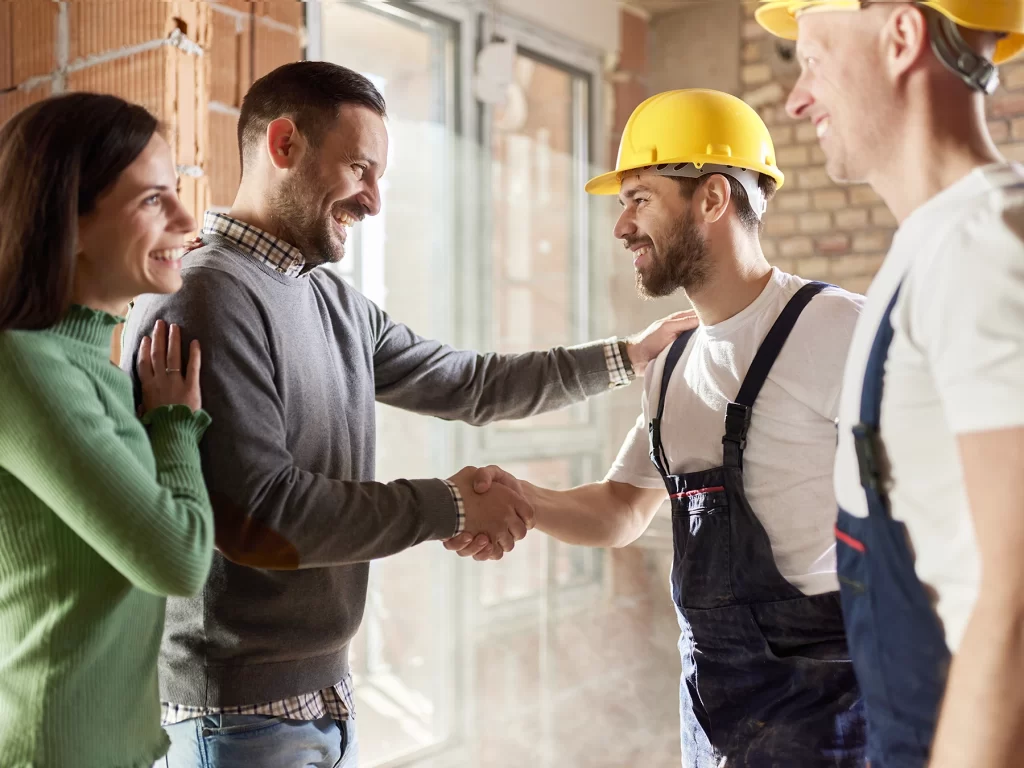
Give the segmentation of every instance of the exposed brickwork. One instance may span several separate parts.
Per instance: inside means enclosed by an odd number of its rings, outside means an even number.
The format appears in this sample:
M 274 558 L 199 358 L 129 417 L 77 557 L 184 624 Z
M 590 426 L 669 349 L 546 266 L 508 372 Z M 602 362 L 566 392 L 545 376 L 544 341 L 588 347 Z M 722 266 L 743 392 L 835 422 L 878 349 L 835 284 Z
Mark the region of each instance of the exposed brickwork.
M 208 205 L 230 205 L 239 174 L 234 113 L 253 78 L 302 55 L 305 4 L 292 0 L 194 2 L 190 0 L 75 0 L 65 3 L 0 0 L 0 107 L 0 124 L 27 105 L 50 96 L 52 88 L 113 93 L 146 106 L 167 125 L 178 163 L 188 169 L 181 182 L 181 198 L 198 218 Z M 205 55 L 166 44 L 132 52 L 133 48 L 167 39 L 174 33 L 199 46 Z M 65 29 L 65 61 L 58 63 L 58 28 Z M 215 102 L 213 115 L 208 107 Z
M 0 0 L 0 123 L 55 91 L 84 90 L 112 93 L 148 107 L 164 124 L 182 173 L 178 192 L 185 206 L 199 219 L 209 205 L 230 205 L 239 177 L 235 112 L 253 79 L 253 63 L 261 74 L 278 65 L 302 57 L 304 5 L 294 0 L 252 3 L 241 0 L 198 2 L 191 0 L 76 0 L 60 4 L 46 0 Z M 119 333 L 114 331 L 112 360 L 120 358 Z M 155 41 L 178 40 L 182 45 L 146 45 Z
M 894 218 L 875 193 L 867 186 L 840 187 L 831 181 L 824 169 L 824 156 L 819 147 L 813 126 L 793 123 L 783 109 L 795 69 L 778 55 L 778 42 L 768 36 L 753 20 L 753 4 L 747 4 L 742 31 L 742 91 L 738 94 L 756 108 L 770 127 L 780 165 L 787 177 L 786 185 L 769 208 L 763 240 L 766 255 L 783 269 L 794 269 L 805 277 L 823 278 L 857 291 L 864 291 L 884 258 L 897 225 Z M 1015 63 L 1002 67 L 1002 88 L 989 101 L 990 127 L 995 141 L 1008 158 L 1024 162 L 1024 63 Z
M 619 57 L 615 68 L 608 76 L 612 85 L 612 123 L 609 134 L 609 162 L 615 164 L 623 129 L 633 110 L 650 95 L 648 84 L 649 50 L 649 25 L 646 17 L 624 6 L 620 12 L 620 32 Z

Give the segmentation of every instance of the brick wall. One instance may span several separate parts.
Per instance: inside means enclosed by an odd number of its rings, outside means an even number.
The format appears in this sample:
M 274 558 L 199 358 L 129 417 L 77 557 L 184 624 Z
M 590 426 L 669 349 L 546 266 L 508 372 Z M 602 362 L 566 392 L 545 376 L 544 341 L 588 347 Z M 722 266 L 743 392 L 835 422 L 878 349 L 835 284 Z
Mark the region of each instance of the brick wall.
M 166 125 L 179 169 L 181 199 L 200 223 L 205 208 L 230 206 L 240 175 L 235 125 L 242 97 L 255 78 L 303 55 L 304 7 L 298 0 L 196 2 L 189 0 L 72 0 L 58 3 L 47 0 L 0 0 L 0 125 L 26 106 L 54 94 L 70 91 L 90 91 L 114 94 L 147 107 Z M 111 359 L 120 359 L 119 333 L 115 331 Z
M 741 34 L 741 88 L 738 95 L 760 111 L 773 136 L 780 166 L 787 176 L 786 184 L 770 207 L 763 244 L 768 259 L 781 268 L 811 278 L 828 280 L 862 293 L 880 265 L 889 246 L 897 223 L 879 197 L 867 186 L 840 186 L 832 183 L 824 171 L 824 156 L 818 145 L 813 127 L 806 123 L 795 123 L 785 114 L 784 103 L 800 69 L 791 55 L 793 45 L 770 37 L 753 19 L 753 6 L 748 4 L 744 12 Z M 1009 159 L 1024 161 L 1024 63 L 1014 63 L 1002 67 L 1002 87 L 989 101 L 990 126 L 995 140 Z
M 167 125 L 181 176 L 181 198 L 198 219 L 206 206 L 230 206 L 240 174 L 235 133 L 240 100 L 254 79 L 283 63 L 302 58 L 304 8 L 297 0 L 195 2 L 188 0 L 72 0 L 59 3 L 42 0 L 0 0 L 0 124 L 26 106 L 55 93 L 84 90 L 112 93 L 147 107 Z

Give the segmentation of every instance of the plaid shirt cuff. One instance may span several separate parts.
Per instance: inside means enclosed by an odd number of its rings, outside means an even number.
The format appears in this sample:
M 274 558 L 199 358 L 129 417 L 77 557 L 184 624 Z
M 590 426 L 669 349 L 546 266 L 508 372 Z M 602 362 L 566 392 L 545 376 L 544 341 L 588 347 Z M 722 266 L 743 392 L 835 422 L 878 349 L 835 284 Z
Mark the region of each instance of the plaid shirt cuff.
M 609 374 L 610 388 L 616 388 L 629 385 L 636 376 L 625 350 L 625 343 L 616 339 L 605 343 L 604 352 Z
M 453 536 L 462 533 L 465 529 L 465 508 L 463 499 L 461 493 L 455 485 L 445 479 L 445 482 L 452 494 L 456 506 L 457 516 L 457 526 Z

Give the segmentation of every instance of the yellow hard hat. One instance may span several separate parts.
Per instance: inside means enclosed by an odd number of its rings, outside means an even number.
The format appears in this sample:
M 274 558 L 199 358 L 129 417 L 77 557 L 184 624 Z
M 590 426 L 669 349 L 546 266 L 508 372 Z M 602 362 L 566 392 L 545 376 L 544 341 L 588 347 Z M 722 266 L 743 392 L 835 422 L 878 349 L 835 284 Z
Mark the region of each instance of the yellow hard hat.
M 781 189 L 785 177 L 776 164 L 775 150 L 769 131 L 755 110 L 737 97 L 718 91 L 702 89 L 666 91 L 649 98 L 636 107 L 625 126 L 620 144 L 615 170 L 590 179 L 585 188 L 588 193 L 599 195 L 619 194 L 622 176 L 625 172 L 653 166 L 665 175 L 697 178 L 710 173 L 721 173 L 733 176 L 743 184 L 758 215 L 762 212 L 754 202 L 758 197 L 757 174 L 762 173 L 772 177 Z
M 970 29 L 1001 33 L 1007 35 L 998 42 L 993 60 L 994 64 L 1001 64 L 1017 56 L 1024 48 L 1024 0 L 921 0 L 914 4 L 934 9 L 959 26 Z M 760 25 L 775 36 L 796 41 L 798 28 L 796 18 L 799 12 L 812 8 L 843 10 L 857 10 L 867 4 L 857 0 L 762 0 L 754 15 Z

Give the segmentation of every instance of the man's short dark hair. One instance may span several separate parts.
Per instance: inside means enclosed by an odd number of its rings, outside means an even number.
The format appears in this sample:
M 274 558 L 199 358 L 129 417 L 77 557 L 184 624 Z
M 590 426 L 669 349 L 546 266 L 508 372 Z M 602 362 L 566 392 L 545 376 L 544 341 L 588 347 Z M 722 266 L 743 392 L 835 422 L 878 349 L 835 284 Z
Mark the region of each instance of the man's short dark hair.
M 386 117 L 386 106 L 382 95 L 366 77 L 346 67 L 323 61 L 300 61 L 281 66 L 255 81 L 244 98 L 238 123 L 238 140 L 242 173 L 244 177 L 247 159 L 252 160 L 265 138 L 267 127 L 272 121 L 282 117 L 291 117 L 300 132 L 312 142 L 316 143 L 337 118 L 339 109 L 346 104 L 356 104 L 369 108 L 382 117 Z
M 750 232 L 759 231 L 763 223 L 755 214 L 750 204 L 746 190 L 736 178 L 723 175 L 729 183 L 738 218 L 745 228 Z M 715 173 L 698 179 L 677 177 L 680 186 L 681 192 L 685 197 L 690 198 L 704 182 Z M 759 187 L 768 203 L 772 200 L 777 190 L 777 182 L 771 177 L 764 174 L 759 174 Z

